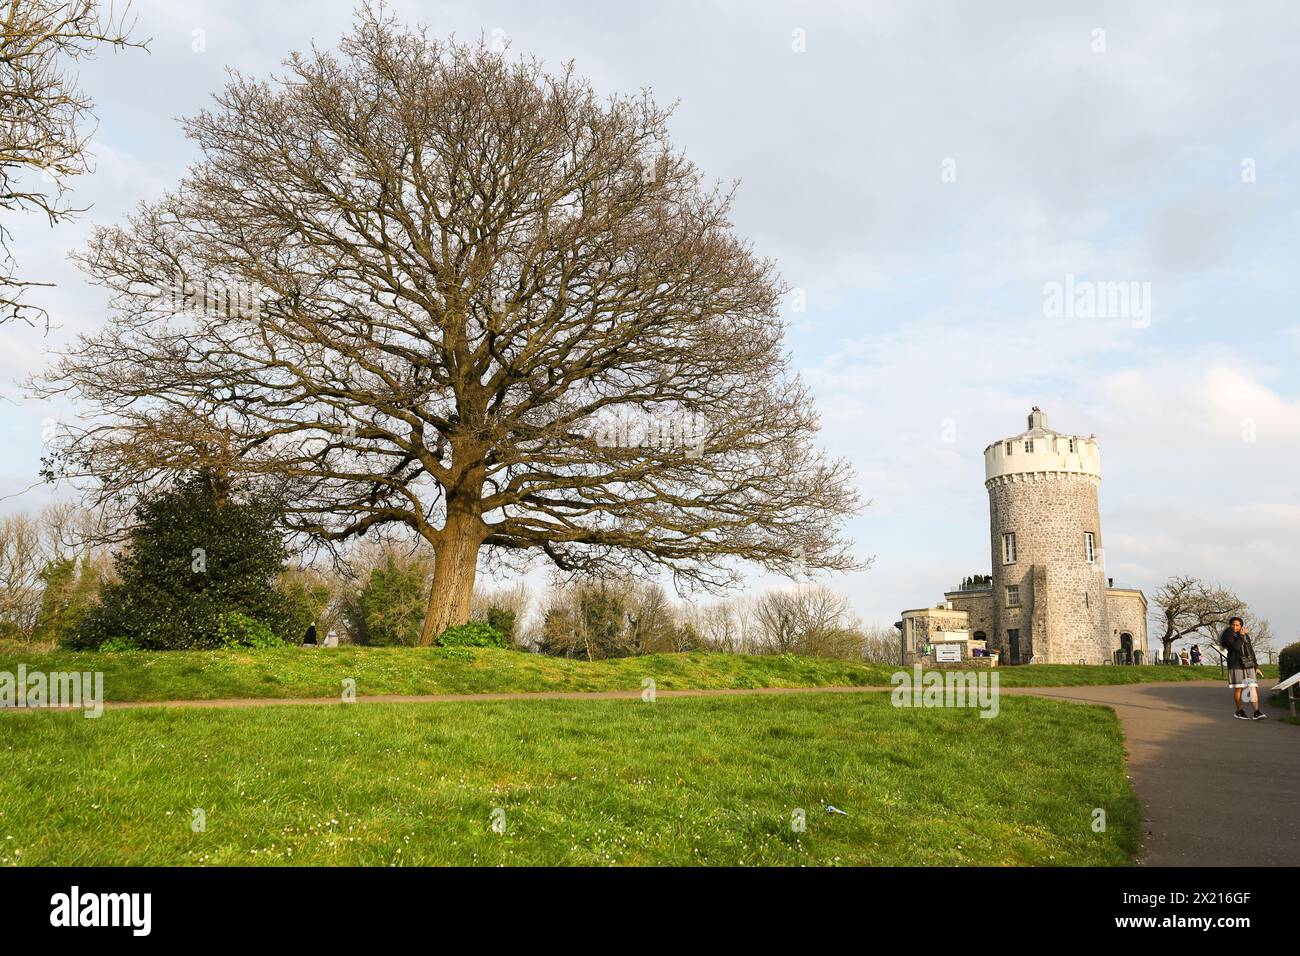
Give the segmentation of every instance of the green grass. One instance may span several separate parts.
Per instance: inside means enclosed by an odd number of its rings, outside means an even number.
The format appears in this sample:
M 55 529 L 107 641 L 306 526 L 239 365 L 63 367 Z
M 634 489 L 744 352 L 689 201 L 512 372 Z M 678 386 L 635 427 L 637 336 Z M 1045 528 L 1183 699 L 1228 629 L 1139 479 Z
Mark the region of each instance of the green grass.
M 627 690 L 640 689 L 643 678 L 652 677 L 658 689 L 864 685 L 887 682 L 890 669 L 834 660 L 787 656 L 762 657 L 695 653 L 624 658 L 593 663 L 496 649 L 474 648 L 472 661 L 450 659 L 429 648 L 296 648 L 286 649 L 104 653 L 57 652 L 35 657 L 0 656 L 0 671 L 15 671 L 20 660 L 46 671 L 104 671 L 105 696 L 111 701 L 189 700 L 261 697 L 338 697 L 345 679 L 355 680 L 358 695 Z
M 1115 714 L 1104 708 L 1031 698 L 1002 698 L 1000 716 L 983 720 L 974 709 L 895 709 L 884 693 L 641 700 L 533 701 L 464 704 L 312 705 L 288 708 L 115 711 L 93 720 L 66 713 L 38 712 L 0 714 L 0 865 L 556 864 L 731 865 L 1124 865 L 1138 848 L 1139 804 L 1125 775 L 1123 737 Z M 795 833 L 790 823 L 796 809 L 806 810 L 806 832 Z M 191 832 L 194 808 L 206 811 L 206 832 Z M 505 833 L 490 830 L 494 807 L 505 810 Z M 1094 807 L 1106 810 L 1105 832 L 1092 831 Z M 829 815 L 828 803 L 850 815 Z
M 661 689 L 850 686 L 887 685 L 897 667 L 793 656 L 750 656 L 694 652 L 590 662 L 475 647 L 472 661 L 451 660 L 428 648 L 301 648 L 290 649 L 100 653 L 0 653 L 0 671 L 16 672 L 19 663 L 46 671 L 102 671 L 108 701 L 210 700 L 224 698 L 294 698 L 339 696 L 344 679 L 354 680 L 358 695 L 405 694 L 636 690 L 647 676 Z M 1079 685 L 1220 678 L 1214 668 L 1037 665 L 997 669 L 1003 686 Z

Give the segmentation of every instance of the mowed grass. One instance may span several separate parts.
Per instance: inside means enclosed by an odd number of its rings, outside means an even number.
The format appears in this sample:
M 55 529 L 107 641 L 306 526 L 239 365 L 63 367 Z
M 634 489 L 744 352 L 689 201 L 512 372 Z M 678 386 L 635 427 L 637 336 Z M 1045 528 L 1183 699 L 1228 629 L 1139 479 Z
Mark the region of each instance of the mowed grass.
M 973 709 L 895 709 L 886 693 L 638 700 L 542 701 L 181 710 L 157 708 L 109 712 L 99 719 L 49 711 L 0 714 L 0 865 L 400 865 L 427 864 L 494 865 L 1121 865 L 1131 862 L 1138 846 L 1139 804 L 1126 778 L 1121 727 L 1109 709 L 1034 698 L 1002 698 L 1000 715 L 985 720 Z M 206 812 L 206 831 L 192 832 L 193 810 Z M 1106 811 L 1104 832 L 1093 830 L 1095 808 Z M 496 808 L 504 811 L 504 834 L 491 829 Z M 796 810 L 807 813 L 804 833 L 791 826 Z M 849 816 L 826 813 L 831 804 Z
M 654 655 L 590 662 L 493 649 L 473 649 L 473 661 L 453 660 L 430 648 L 289 648 L 282 649 L 103 653 L 0 653 L 0 672 L 16 673 L 20 663 L 45 672 L 102 671 L 108 701 L 211 700 L 225 698 L 295 698 L 340 696 L 345 680 L 353 681 L 358 695 L 638 690 L 649 677 L 659 689 L 688 689 L 888 685 L 898 667 L 788 655 L 754 656 L 698 652 Z M 1163 666 L 1126 667 L 1063 665 L 997 668 L 1003 686 L 1044 686 L 1203 679 L 1220 679 L 1216 669 Z

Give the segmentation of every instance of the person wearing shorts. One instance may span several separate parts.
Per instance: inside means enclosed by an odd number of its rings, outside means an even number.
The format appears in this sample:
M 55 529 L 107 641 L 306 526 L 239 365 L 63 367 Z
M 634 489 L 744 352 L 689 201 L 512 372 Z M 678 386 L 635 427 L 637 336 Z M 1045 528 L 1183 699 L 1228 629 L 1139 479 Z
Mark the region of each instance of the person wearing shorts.
M 1259 710 L 1257 677 L 1262 676 L 1249 637 L 1244 628 L 1244 623 L 1240 617 L 1233 617 L 1220 637 L 1220 643 L 1226 651 L 1229 686 L 1233 691 L 1236 705 L 1235 718 L 1261 720 L 1266 716 Z M 1248 717 L 1243 708 L 1243 696 L 1247 696 L 1253 707 L 1253 715 Z

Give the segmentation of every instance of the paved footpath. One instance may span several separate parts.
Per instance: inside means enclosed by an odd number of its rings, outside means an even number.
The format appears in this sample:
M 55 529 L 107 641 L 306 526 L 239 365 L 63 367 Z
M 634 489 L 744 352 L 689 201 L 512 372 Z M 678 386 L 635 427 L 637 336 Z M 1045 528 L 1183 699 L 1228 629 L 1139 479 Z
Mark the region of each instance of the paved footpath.
M 1144 865 L 1229 866 L 1300 865 L 1300 728 L 1280 723 L 1278 710 L 1269 708 L 1271 719 L 1255 722 L 1234 719 L 1230 691 L 1219 681 L 1035 688 L 1002 688 L 1003 693 L 1035 695 L 1112 707 L 1121 721 L 1127 740 L 1130 775 L 1144 810 Z M 357 696 L 357 703 L 426 703 L 553 699 L 637 699 L 641 691 L 631 691 Z M 152 707 L 194 708 L 340 704 L 339 697 L 199 700 L 107 703 L 109 709 Z M 884 686 L 692 690 L 657 690 L 657 698 L 799 693 L 857 693 L 892 689 Z
M 1143 863 L 1150 866 L 1294 866 L 1300 863 L 1300 727 L 1284 724 L 1277 718 L 1286 712 L 1264 705 L 1268 720 L 1248 721 L 1234 719 L 1231 691 L 1219 681 L 1045 688 L 1003 688 L 1003 693 L 1036 695 L 1109 706 L 1115 710 L 1126 734 L 1131 778 L 1144 809 Z

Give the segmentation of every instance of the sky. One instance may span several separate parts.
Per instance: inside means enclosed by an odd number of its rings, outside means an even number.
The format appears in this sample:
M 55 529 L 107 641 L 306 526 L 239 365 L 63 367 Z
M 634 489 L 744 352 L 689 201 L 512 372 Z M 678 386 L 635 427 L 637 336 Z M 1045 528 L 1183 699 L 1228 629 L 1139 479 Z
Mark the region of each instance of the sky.
M 1102 531 L 1107 575 L 1149 593 L 1172 574 L 1194 574 L 1234 588 L 1286 643 L 1300 632 L 1295 583 L 1300 579 L 1300 383 L 1300 271 L 1300 115 L 1293 104 L 1300 85 L 1300 7 L 1280 2 L 724 3 L 437 3 L 391 2 L 398 18 L 465 39 L 487 38 L 556 67 L 569 60 L 604 93 L 652 91 L 659 103 L 678 102 L 670 128 L 675 144 L 710 177 L 739 182 L 733 222 L 789 284 L 787 346 L 823 417 L 822 446 L 852 461 L 867 508 L 845 528 L 867 570 L 827 577 L 869 624 L 892 624 L 901 609 L 933 604 L 966 575 L 991 570 L 982 449 L 1023 429 L 1030 406 L 1041 405 L 1055 429 L 1100 438 Z M 104 297 L 66 260 L 97 224 L 112 224 L 172 186 L 199 157 L 177 121 L 207 106 L 232 69 L 260 78 L 277 72 L 288 51 L 333 46 L 352 20 L 351 1 L 136 0 L 137 36 L 150 38 L 149 52 L 106 53 L 79 68 L 83 87 L 96 100 L 95 171 L 76 180 L 74 202 L 92 207 L 75 222 L 50 229 L 32 216 L 9 220 L 21 269 L 56 286 L 31 295 L 52 316 L 53 328 L 0 327 L 0 512 L 38 509 L 61 493 L 38 483 L 43 430 L 76 411 L 25 398 L 21 382 L 48 362 L 47 351 L 104 321 Z M 1119 283 L 1134 294 L 1126 307 L 1051 309 L 1047 289 L 1095 290 Z M 748 583 L 757 590 L 786 583 L 755 571 Z

